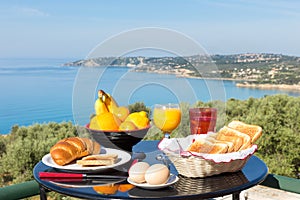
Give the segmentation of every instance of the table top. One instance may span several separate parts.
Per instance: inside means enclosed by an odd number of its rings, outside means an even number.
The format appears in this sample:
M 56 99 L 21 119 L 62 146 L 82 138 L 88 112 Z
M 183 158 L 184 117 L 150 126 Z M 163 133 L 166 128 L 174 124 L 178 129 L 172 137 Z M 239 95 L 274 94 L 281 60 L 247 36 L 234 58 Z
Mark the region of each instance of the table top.
M 75 197 L 91 199 L 112 198 L 122 199 L 139 198 L 143 199 L 164 198 L 168 199 L 173 198 L 179 199 L 182 198 L 186 199 L 211 198 L 232 194 L 249 188 L 258 184 L 264 180 L 268 173 L 268 169 L 264 162 L 255 156 L 252 155 L 241 171 L 233 173 L 225 173 L 209 177 L 201 178 L 190 178 L 179 175 L 178 174 L 175 167 L 170 163 L 170 169 L 171 173 L 178 175 L 179 179 L 174 185 L 165 188 L 154 190 L 149 190 L 135 187 L 127 191 L 125 190 L 118 190 L 113 193 L 115 194 L 103 194 L 103 191 L 99 191 L 97 187 L 93 187 L 94 181 L 88 181 L 81 184 L 80 187 L 71 187 L 59 184 L 50 181 L 39 179 L 39 172 L 46 171 L 58 171 L 40 162 L 36 165 L 33 171 L 34 177 L 39 184 L 48 189 L 54 191 L 67 195 Z M 161 151 L 156 148 L 159 141 L 142 141 L 133 147 L 133 152 L 138 153 L 143 152 L 145 156 L 143 160 L 151 164 L 163 162 L 157 159 L 157 155 L 162 155 Z M 127 175 L 127 170 L 131 163 L 128 164 L 116 169 L 107 170 L 103 172 L 96 172 L 99 174 L 115 174 Z M 123 179 L 112 185 L 127 185 L 127 180 Z

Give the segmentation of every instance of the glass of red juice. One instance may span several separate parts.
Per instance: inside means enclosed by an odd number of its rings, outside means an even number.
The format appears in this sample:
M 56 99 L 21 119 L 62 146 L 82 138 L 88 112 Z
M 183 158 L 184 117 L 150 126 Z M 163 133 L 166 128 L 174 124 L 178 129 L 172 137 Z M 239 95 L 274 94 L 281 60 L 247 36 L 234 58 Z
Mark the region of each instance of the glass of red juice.
M 191 108 L 190 110 L 189 108 L 190 126 L 191 134 L 206 134 L 209 132 L 215 132 L 216 130 L 217 113 L 217 109 L 215 108 Z

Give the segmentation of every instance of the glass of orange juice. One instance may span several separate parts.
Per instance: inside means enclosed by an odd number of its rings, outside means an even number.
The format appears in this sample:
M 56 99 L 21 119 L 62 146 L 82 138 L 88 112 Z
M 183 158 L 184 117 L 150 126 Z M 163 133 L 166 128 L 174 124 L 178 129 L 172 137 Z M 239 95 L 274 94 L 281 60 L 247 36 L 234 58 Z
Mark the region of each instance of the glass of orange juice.
M 165 136 L 165 138 L 170 138 L 170 135 L 173 130 L 177 128 L 177 127 L 180 123 L 181 119 L 181 111 L 179 105 L 180 104 L 174 104 L 168 103 L 170 104 L 166 104 L 160 105 L 162 104 L 156 104 L 154 105 L 153 118 L 154 124 L 161 130 L 162 130 Z

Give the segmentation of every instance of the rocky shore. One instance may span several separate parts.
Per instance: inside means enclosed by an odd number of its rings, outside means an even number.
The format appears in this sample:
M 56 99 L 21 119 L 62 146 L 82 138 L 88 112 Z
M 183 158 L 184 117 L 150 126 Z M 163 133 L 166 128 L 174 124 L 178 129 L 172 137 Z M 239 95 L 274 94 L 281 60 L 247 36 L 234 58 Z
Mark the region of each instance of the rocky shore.
M 300 92 L 300 84 L 296 85 L 278 84 L 258 84 L 250 83 L 246 82 L 248 83 L 236 83 L 237 88 L 238 87 L 253 88 L 265 90 L 273 90 L 271 89 L 280 90 L 291 91 Z M 189 70 L 175 71 L 170 72 L 168 71 L 164 71 L 159 70 L 155 71 L 147 71 L 147 73 L 151 73 L 170 74 L 174 74 L 178 77 L 187 78 L 209 79 L 214 80 L 222 80 L 239 81 L 243 81 L 243 79 L 233 78 L 223 78 L 209 77 L 211 78 L 205 77 L 199 77 L 191 75 L 190 76 L 191 72 Z
M 258 84 L 242 83 L 237 83 L 236 86 L 239 87 L 253 88 L 264 89 L 275 89 L 284 90 L 295 91 L 300 92 L 300 87 L 299 83 L 298 85 L 294 85 L 278 84 L 280 85 L 274 84 Z

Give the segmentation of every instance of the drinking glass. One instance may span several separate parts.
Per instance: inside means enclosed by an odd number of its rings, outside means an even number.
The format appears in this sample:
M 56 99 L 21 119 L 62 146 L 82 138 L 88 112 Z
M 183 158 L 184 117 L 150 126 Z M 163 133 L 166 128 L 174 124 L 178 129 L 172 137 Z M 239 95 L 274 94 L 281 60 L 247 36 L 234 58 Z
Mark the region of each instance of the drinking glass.
M 216 128 L 217 113 L 217 109 L 213 108 L 191 108 L 189 111 L 190 120 L 190 124 L 191 134 L 205 134 L 209 132 L 215 132 Z
M 155 104 L 154 107 L 153 116 L 154 124 L 164 133 L 164 137 L 166 138 L 170 138 L 170 135 L 173 130 L 177 128 L 177 127 L 180 123 L 181 119 L 181 111 L 179 105 L 180 104 L 174 104 L 168 103 L 170 104 Z

